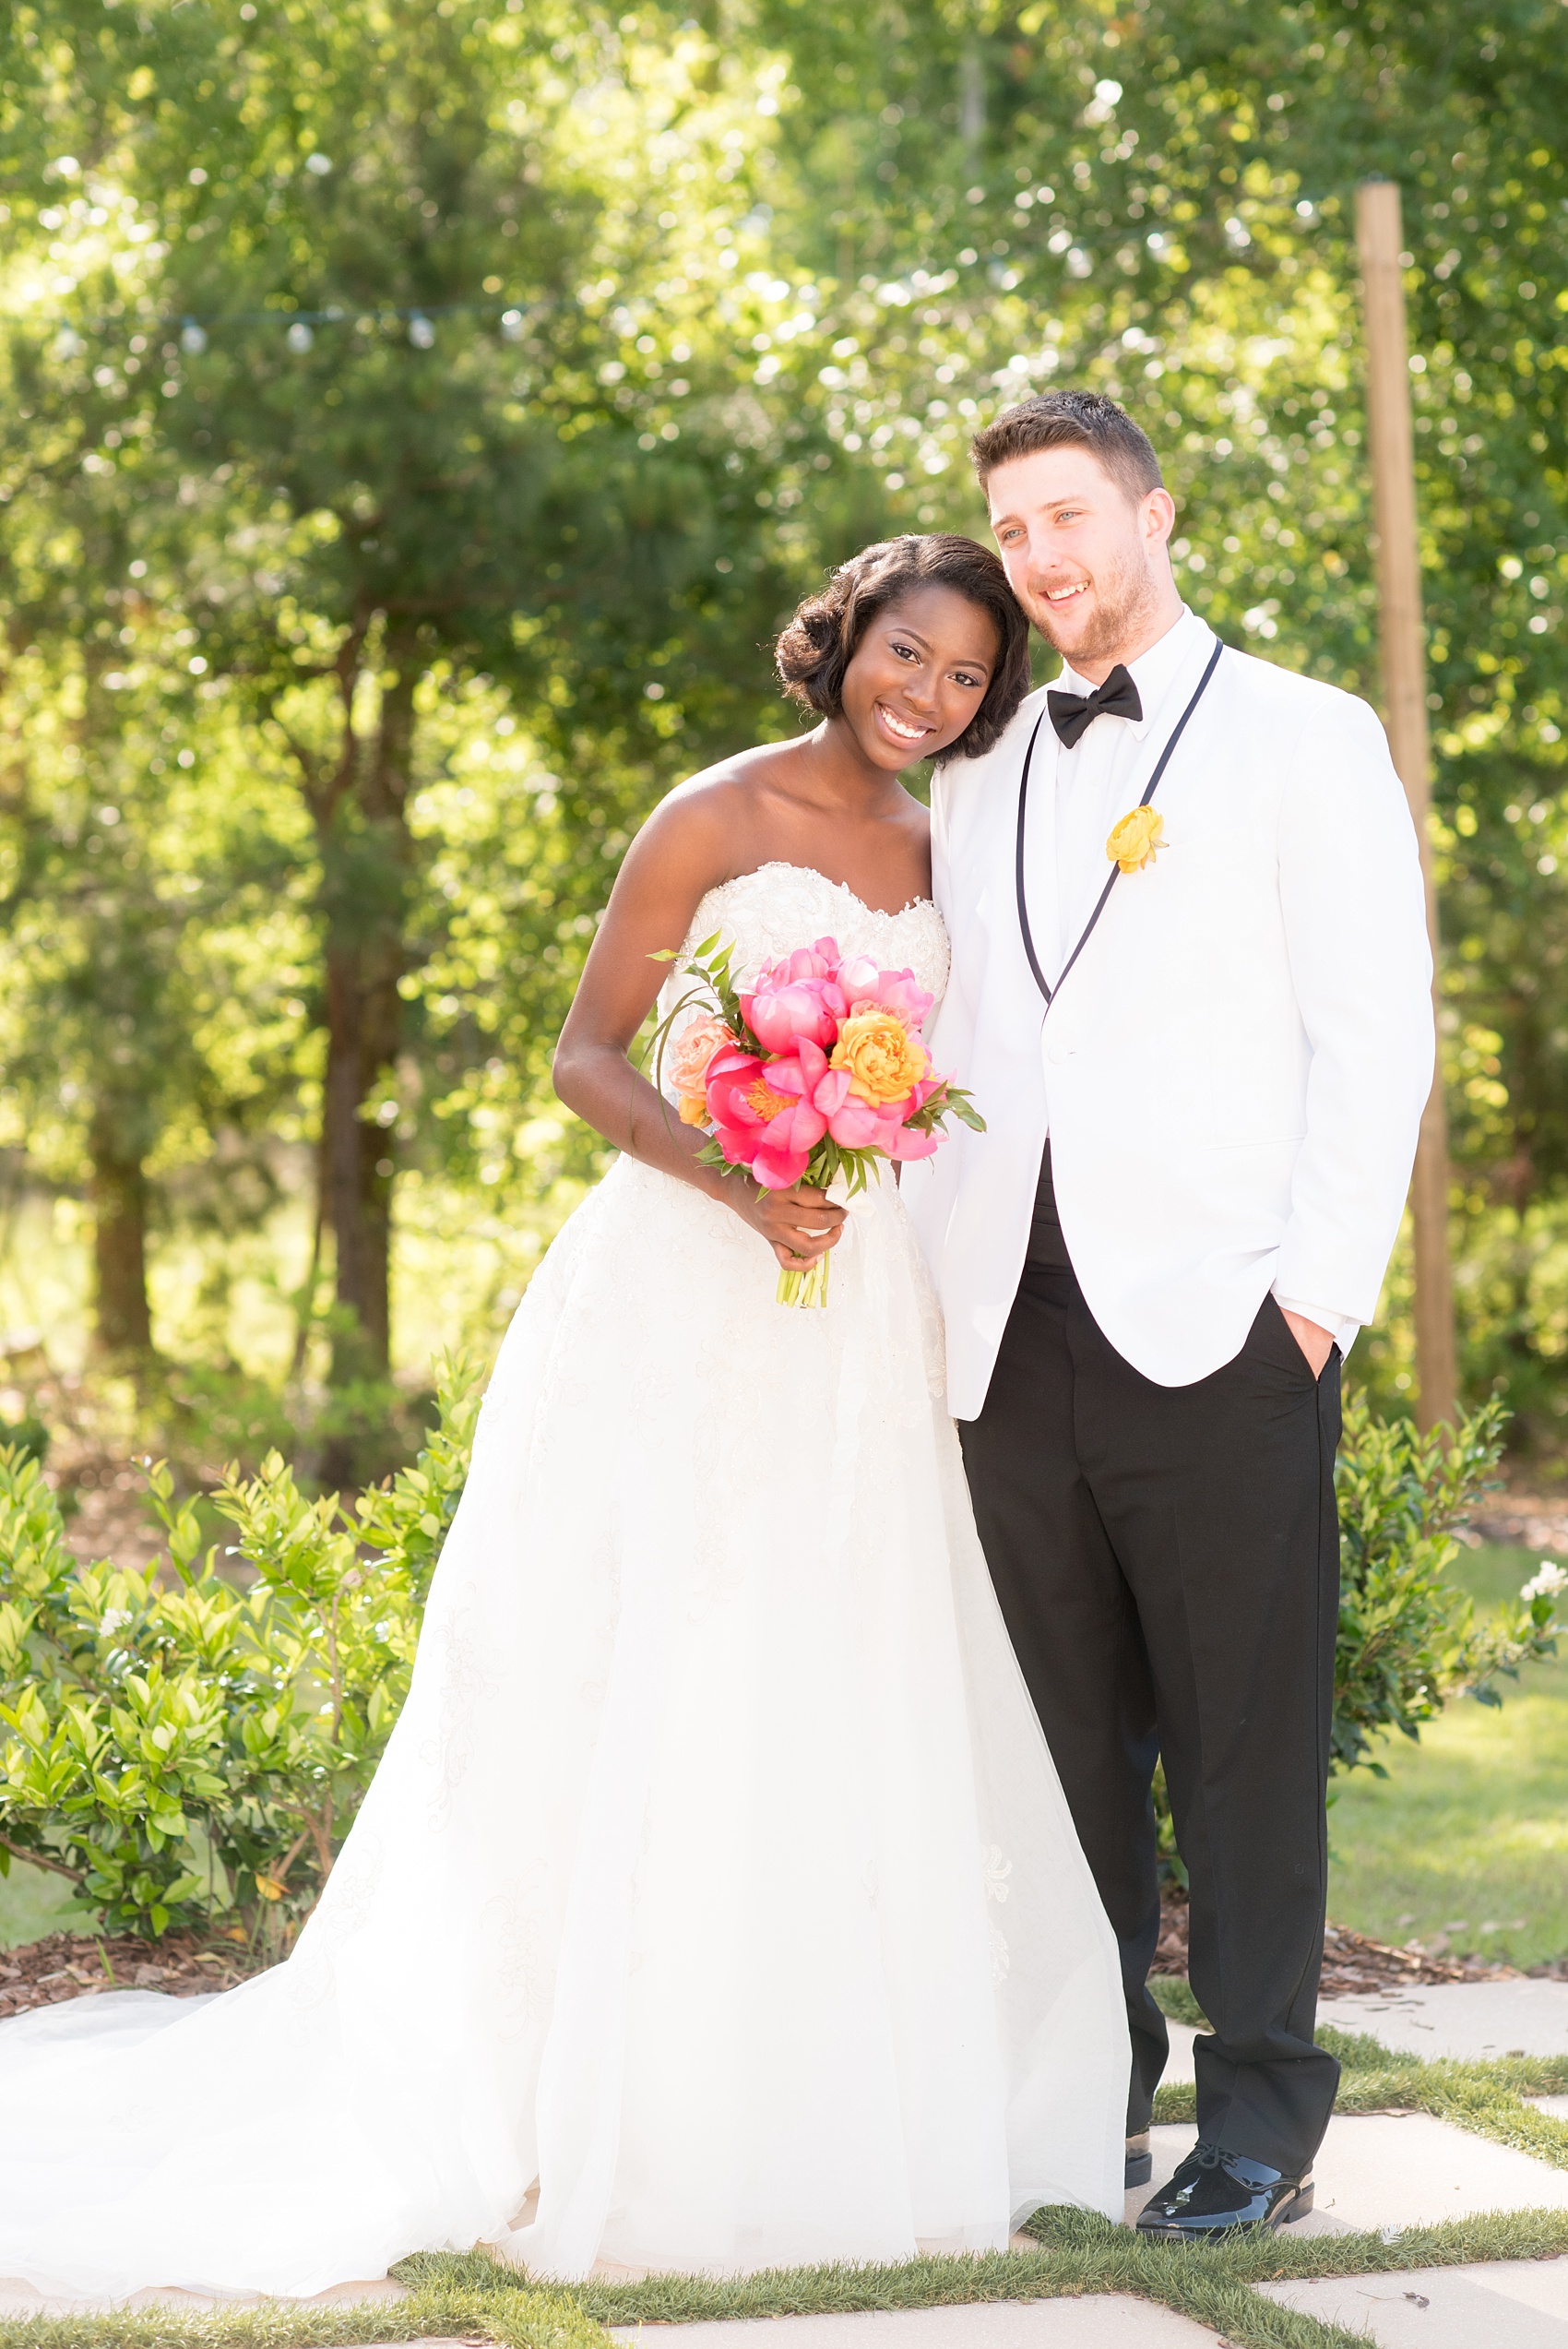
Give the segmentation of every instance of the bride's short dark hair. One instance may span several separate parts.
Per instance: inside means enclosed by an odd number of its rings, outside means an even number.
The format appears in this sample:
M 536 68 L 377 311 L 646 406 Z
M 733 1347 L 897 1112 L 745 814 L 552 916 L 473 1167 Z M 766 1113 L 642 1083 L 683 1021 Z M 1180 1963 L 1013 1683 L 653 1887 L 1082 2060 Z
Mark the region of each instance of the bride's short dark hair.
M 956 533 L 903 536 L 865 547 L 835 570 L 823 590 L 803 600 L 776 643 L 776 668 L 787 695 L 827 718 L 841 713 L 843 676 L 873 615 L 917 589 L 942 585 L 963 596 L 992 618 L 999 648 L 987 692 L 968 728 L 940 757 L 978 757 L 994 745 L 1029 688 L 1028 623 L 1007 583 L 1002 563 L 988 548 Z

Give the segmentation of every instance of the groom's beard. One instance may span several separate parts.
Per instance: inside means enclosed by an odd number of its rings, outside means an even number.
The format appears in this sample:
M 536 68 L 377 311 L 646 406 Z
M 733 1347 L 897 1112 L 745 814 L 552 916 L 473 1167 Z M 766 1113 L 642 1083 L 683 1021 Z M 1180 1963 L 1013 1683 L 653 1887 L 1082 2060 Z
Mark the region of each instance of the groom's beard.
M 1098 570 L 1094 578 L 1090 625 L 1081 635 L 1057 631 L 1057 608 L 1031 587 L 1018 595 L 1031 621 L 1045 639 L 1073 665 L 1115 660 L 1138 639 L 1158 602 L 1157 586 L 1145 565 L 1120 565 L 1108 574 Z

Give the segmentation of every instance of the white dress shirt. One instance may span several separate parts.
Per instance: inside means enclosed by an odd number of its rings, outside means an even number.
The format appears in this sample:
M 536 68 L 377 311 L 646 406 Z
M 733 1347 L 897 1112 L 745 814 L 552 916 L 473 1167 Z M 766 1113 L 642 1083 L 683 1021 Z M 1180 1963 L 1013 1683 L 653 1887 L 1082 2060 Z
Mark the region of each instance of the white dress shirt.
M 1210 631 L 1183 605 L 1181 616 L 1158 640 L 1126 667 L 1138 691 L 1143 715 L 1137 721 L 1105 713 L 1093 719 L 1073 747 L 1059 750 L 1055 800 L 1056 902 L 1041 910 L 1039 888 L 1030 888 L 1030 916 L 1042 967 L 1053 984 L 1090 919 L 1111 868 L 1105 843 L 1117 821 L 1138 805 L 1151 770 L 1196 684 L 1213 641 Z M 1360 1323 L 1333 1306 L 1273 1292 L 1281 1308 L 1300 1314 L 1327 1330 L 1348 1356 Z M 1054 688 L 1086 698 L 1097 688 L 1063 662 Z M 1026 840 L 1026 880 L 1038 858 L 1029 855 L 1042 811 L 1030 805 Z

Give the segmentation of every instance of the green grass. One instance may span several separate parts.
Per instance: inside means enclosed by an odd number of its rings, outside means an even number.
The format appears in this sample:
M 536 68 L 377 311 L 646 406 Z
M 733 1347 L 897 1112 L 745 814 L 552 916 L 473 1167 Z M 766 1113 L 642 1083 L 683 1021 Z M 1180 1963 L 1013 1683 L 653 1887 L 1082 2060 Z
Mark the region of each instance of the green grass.
M 1028 2251 L 916 2260 L 903 2264 L 782 2271 L 734 2279 L 668 2276 L 634 2283 L 593 2283 L 545 2290 L 483 2253 L 418 2255 L 397 2271 L 412 2288 L 408 2301 L 305 2310 L 284 2304 L 190 2314 L 148 2310 L 99 2317 L 42 2317 L 0 2321 L 0 2349 L 313 2349 L 454 2336 L 533 2349 L 603 2349 L 602 2326 L 673 2325 L 707 2320 L 906 2309 L 1123 2293 L 1162 2304 L 1212 2328 L 1237 2349 L 1364 2349 L 1364 2336 L 1278 2307 L 1252 2289 L 1258 2283 L 1293 2278 L 1394 2272 L 1491 2260 L 1554 2259 L 1568 2253 L 1568 2212 L 1496 2214 L 1404 2231 L 1299 2238 L 1288 2233 L 1199 2250 L 1146 2242 L 1096 2216 L 1050 2209 L 1029 2224 L 1038 2247 Z
M 1394 1735 L 1378 1749 L 1387 1780 L 1360 1771 L 1338 1782 L 1329 1823 L 1333 1848 L 1328 1911 L 1336 1923 L 1396 1944 L 1447 1934 L 1452 1948 L 1526 1967 L 1568 1955 L 1568 1643 L 1556 1659 L 1503 1683 L 1501 1711 L 1464 1699 L 1423 1730 L 1419 1745 Z M 1452 1572 L 1482 1610 L 1515 1593 L 1540 1562 L 1534 1551 L 1490 1546 L 1462 1553 Z
M 91 1920 L 80 1911 L 72 1912 L 73 1890 L 65 1878 L 12 1858 L 8 1874 L 0 1880 L 0 1950 L 17 1947 L 68 1927 L 79 1933 L 93 1930 Z
M 1195 2027 L 1207 2029 L 1206 2020 L 1187 1981 L 1181 1978 L 1156 1975 L 1149 1980 L 1149 1990 L 1156 2003 L 1170 2020 Z
M 101 2316 L 38 2316 L 0 2321 L 0 2349 L 339 2349 L 339 2345 L 456 2338 L 493 2342 L 505 2349 L 605 2349 L 606 2335 L 565 2291 L 539 2289 L 518 2277 L 516 2289 L 504 2296 L 493 2287 L 484 2295 L 449 2283 L 427 2285 L 401 2302 L 373 2301 L 339 2308 L 304 2308 L 282 2303 L 203 2314 L 148 2309 Z
M 1344 2069 L 1335 2109 L 1339 2115 L 1420 2111 L 1522 2152 L 1550 2165 L 1568 2170 L 1568 2123 L 1538 2110 L 1526 2099 L 1568 2091 L 1568 2057 L 1518 2057 L 1486 2063 L 1423 2059 L 1391 2053 L 1371 2037 L 1322 2027 L 1316 2037 L 1338 2057 Z M 1158 2124 L 1190 2123 L 1196 2118 L 1195 2089 L 1191 2082 L 1174 2082 L 1157 2090 L 1154 2117 Z

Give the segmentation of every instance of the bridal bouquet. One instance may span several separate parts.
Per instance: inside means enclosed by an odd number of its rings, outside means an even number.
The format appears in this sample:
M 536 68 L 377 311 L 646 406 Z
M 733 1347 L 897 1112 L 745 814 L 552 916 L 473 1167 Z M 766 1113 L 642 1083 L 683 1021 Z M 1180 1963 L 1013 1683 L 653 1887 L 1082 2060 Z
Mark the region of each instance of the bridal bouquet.
M 716 934 L 698 947 L 682 971 L 697 984 L 678 1001 L 654 1035 L 660 1088 L 673 1023 L 698 1006 L 670 1052 L 669 1072 L 682 1120 L 709 1133 L 700 1161 L 726 1170 L 745 1169 L 766 1189 L 786 1189 L 805 1182 L 846 1201 L 880 1173 L 881 1161 L 911 1161 L 933 1154 L 949 1116 L 982 1131 L 984 1124 L 968 1095 L 933 1072 L 920 1030 L 934 1000 L 909 971 L 885 972 L 871 957 L 843 957 L 834 938 L 823 937 L 765 968 L 751 989 L 739 993 L 731 975 L 731 948 Z M 802 1306 L 826 1304 L 828 1255 L 806 1268 L 780 1272 L 778 1302 Z

